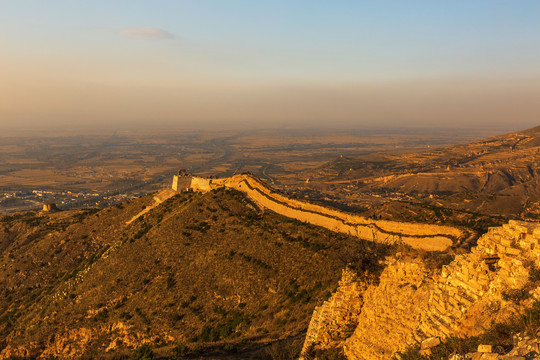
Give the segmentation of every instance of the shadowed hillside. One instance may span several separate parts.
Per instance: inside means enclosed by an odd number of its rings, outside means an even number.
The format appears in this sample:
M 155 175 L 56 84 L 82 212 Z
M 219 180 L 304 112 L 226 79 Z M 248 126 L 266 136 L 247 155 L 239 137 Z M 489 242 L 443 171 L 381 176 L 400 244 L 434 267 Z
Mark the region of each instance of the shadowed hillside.
M 134 348 L 147 343 L 163 356 L 168 356 L 179 342 L 187 345 L 191 354 L 236 351 L 281 339 L 293 338 L 305 332 L 314 306 L 327 298 L 336 285 L 342 268 L 351 261 L 360 269 L 377 269 L 378 254 L 384 249 L 357 239 L 287 219 L 271 212 L 259 216 L 239 191 L 219 190 L 205 194 L 185 193 L 176 195 L 129 225 L 128 220 L 153 203 L 152 196 L 148 196 L 98 212 L 93 210 L 63 212 L 47 214 L 30 212 L 0 217 L 0 307 L 1 357 L 18 356 L 27 357 L 57 355 L 63 358 L 96 357 L 106 354 L 129 354 Z

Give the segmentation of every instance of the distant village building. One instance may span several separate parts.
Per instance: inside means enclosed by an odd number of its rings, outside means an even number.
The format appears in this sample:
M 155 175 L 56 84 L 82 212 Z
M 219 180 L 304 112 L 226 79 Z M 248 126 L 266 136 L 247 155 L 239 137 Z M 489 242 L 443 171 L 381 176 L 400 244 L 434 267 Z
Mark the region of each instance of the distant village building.
M 59 210 L 55 203 L 47 203 L 43 204 L 43 211 L 46 212 L 52 212 L 59 211 Z

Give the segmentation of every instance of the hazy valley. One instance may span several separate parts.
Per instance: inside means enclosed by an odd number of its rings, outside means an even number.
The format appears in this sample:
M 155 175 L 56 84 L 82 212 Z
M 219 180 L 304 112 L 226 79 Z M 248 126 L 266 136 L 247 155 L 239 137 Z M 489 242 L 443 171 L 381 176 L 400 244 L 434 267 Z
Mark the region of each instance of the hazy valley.
M 357 130 L 353 131 L 331 130 L 226 130 L 217 132 L 209 130 L 185 131 L 172 129 L 171 131 L 132 131 L 116 132 L 112 135 L 98 132 L 94 134 L 74 135 L 68 132 L 62 133 L 27 136 L 16 133 L 1 135 L 0 151 L 0 212 L 34 209 L 40 208 L 42 202 L 55 202 L 66 208 L 103 207 L 170 186 L 171 176 L 180 168 L 185 168 L 191 173 L 207 176 L 227 176 L 248 171 L 277 186 L 290 180 L 298 181 L 298 173 L 322 166 L 340 156 L 358 156 L 363 154 L 407 152 L 423 150 L 429 147 L 452 145 L 456 137 L 473 140 L 486 135 L 486 130 L 473 132 L 460 130 L 450 132 L 425 129 L 409 130 Z

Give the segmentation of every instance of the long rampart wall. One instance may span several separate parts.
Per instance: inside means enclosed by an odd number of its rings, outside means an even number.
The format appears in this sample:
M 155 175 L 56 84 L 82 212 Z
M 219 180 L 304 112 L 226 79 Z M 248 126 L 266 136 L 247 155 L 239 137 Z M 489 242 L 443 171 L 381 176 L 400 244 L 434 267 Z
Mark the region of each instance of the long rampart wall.
M 244 193 L 254 202 L 260 206 L 271 210 L 282 215 L 338 232 L 349 234 L 366 240 L 384 243 L 395 243 L 402 242 L 416 248 L 431 251 L 443 251 L 455 244 L 465 240 L 473 235 L 469 232 L 453 227 L 427 224 L 409 223 L 371 219 L 346 213 L 333 209 L 290 198 L 271 189 L 261 181 L 249 175 L 236 175 L 228 178 L 218 179 L 212 179 L 210 188 L 226 187 L 235 189 Z M 194 179 L 194 183 L 200 180 Z

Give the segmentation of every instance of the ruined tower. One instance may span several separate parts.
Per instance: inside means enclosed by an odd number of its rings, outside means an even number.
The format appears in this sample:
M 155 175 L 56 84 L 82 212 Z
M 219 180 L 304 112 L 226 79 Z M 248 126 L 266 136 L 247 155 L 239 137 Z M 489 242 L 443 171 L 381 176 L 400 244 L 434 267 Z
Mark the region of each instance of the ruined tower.
M 180 169 L 177 175 L 174 175 L 172 185 L 172 189 L 175 191 L 183 191 L 188 189 L 192 187 L 191 185 L 192 179 L 191 175 L 188 175 L 185 169 Z

